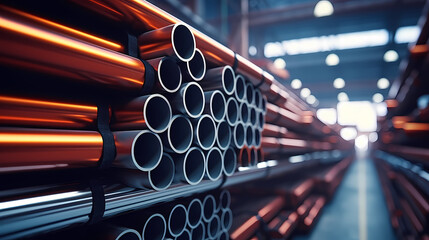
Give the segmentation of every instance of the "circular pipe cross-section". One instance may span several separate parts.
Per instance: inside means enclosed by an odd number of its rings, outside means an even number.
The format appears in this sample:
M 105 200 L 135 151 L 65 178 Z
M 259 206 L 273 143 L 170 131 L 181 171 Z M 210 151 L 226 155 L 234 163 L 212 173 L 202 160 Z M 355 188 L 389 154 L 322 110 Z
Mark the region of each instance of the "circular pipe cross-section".
M 213 239 L 217 236 L 221 229 L 221 225 L 219 217 L 220 216 L 214 215 L 214 217 L 208 222 L 207 231 L 209 238 Z
M 233 222 L 233 216 L 232 212 L 230 208 L 226 208 L 228 209 L 223 210 L 221 216 L 221 222 L 222 230 L 228 231 L 231 227 Z
M 208 196 L 207 194 L 203 201 L 203 217 L 204 221 L 208 222 L 215 216 L 216 204 L 215 197 L 214 199 L 213 195 L 209 194 Z
M 202 219 L 203 206 L 201 201 L 197 198 L 195 198 L 189 203 L 188 210 L 188 224 L 190 228 L 196 228 L 201 221 Z
M 142 239 L 145 240 L 163 240 L 166 234 L 167 225 L 164 217 L 160 214 L 157 213 L 150 216 L 145 223 L 143 227 L 142 234 Z
M 229 147 L 230 148 L 226 149 L 224 153 L 223 152 L 224 167 L 223 167 L 225 175 L 230 176 L 235 172 L 237 164 L 237 156 L 233 148 Z
M 222 92 L 218 90 L 214 90 L 216 91 L 209 91 L 204 93 L 206 101 L 205 102 L 205 106 L 204 113 L 206 113 L 211 115 L 214 121 L 219 122 L 223 120 L 224 120 L 226 112 L 226 103 L 225 98 Z
M 249 147 L 253 145 L 254 139 L 254 133 L 252 125 L 248 124 L 250 125 L 246 125 L 245 130 L 245 137 L 246 135 L 245 140 L 246 138 L 245 144 Z
M 240 122 L 235 126 L 234 126 L 231 137 L 232 137 L 232 141 L 231 141 L 236 148 L 241 148 L 244 146 L 245 140 L 245 131 L 244 124 Z
M 225 66 L 223 67 L 219 67 L 207 70 L 206 74 L 203 81 L 200 82 L 201 86 L 207 91 L 208 90 L 222 90 L 225 94 L 230 95 L 232 95 L 235 91 L 236 79 L 234 71 L 230 66 Z
M 152 65 L 152 66 L 157 72 L 157 81 L 155 85 L 155 89 L 161 91 L 161 92 L 174 93 L 179 89 L 182 83 L 182 79 L 183 77 L 182 72 L 177 62 L 174 58 L 168 56 L 166 57 L 162 57 L 154 59 L 147 60 L 148 63 Z
M 216 127 L 215 123 L 211 117 L 207 114 L 206 114 L 202 116 L 194 123 L 195 132 L 194 130 L 194 142 L 200 147 L 204 150 L 209 150 L 215 144 L 216 140 Z
M 204 56 L 202 52 L 198 49 L 196 49 L 193 57 L 190 61 L 186 62 L 186 68 L 187 74 L 192 80 L 199 81 L 203 79 L 205 75 L 206 71 L 206 64 Z
M 205 171 L 205 158 L 204 154 L 201 149 L 196 147 L 192 147 L 183 155 L 179 155 L 176 159 L 176 179 L 185 182 L 189 184 L 194 185 L 198 184 L 203 179 Z
M 231 126 L 235 126 L 237 123 L 239 118 L 238 105 L 237 101 L 233 98 L 229 98 L 226 104 L 226 119 L 229 125 Z
M 205 236 L 205 226 L 203 222 L 201 220 L 198 225 L 194 228 L 191 231 L 191 239 L 194 240 L 203 240 Z
M 188 218 L 187 211 L 185 207 L 181 204 L 177 204 L 171 211 L 168 218 L 168 228 L 169 232 L 172 236 L 176 237 L 182 234 L 185 230 L 187 224 Z
M 207 176 L 211 181 L 215 181 L 219 179 L 222 175 L 223 169 L 223 157 L 221 151 L 217 148 L 213 148 L 207 153 L 206 160 L 206 172 Z
M 227 149 L 231 142 L 231 129 L 229 125 L 226 121 L 221 121 L 217 126 L 217 130 L 216 128 L 217 134 L 217 145 L 218 145 L 220 149 L 224 150 Z
M 183 115 L 176 115 L 172 117 L 169 128 L 162 135 L 161 134 L 165 150 L 169 152 L 179 153 L 185 153 L 190 147 L 192 143 L 193 139 L 193 129 L 191 121 Z
M 246 83 L 244 78 L 242 75 L 238 75 L 236 78 L 235 94 L 235 98 L 236 97 L 238 101 L 242 102 L 246 100 Z

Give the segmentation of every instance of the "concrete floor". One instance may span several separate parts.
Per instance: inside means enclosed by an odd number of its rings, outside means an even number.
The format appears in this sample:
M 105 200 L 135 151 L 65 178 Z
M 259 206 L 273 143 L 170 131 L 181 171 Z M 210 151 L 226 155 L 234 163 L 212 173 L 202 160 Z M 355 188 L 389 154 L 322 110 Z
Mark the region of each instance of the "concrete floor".
M 300 235 L 293 238 L 295 240 L 311 240 L 356 239 L 363 240 L 396 239 L 393 232 L 381 187 L 373 161 L 365 156 L 358 156 L 349 168 L 343 180 L 333 198 L 324 208 L 321 216 L 318 222 L 313 229 L 308 235 Z

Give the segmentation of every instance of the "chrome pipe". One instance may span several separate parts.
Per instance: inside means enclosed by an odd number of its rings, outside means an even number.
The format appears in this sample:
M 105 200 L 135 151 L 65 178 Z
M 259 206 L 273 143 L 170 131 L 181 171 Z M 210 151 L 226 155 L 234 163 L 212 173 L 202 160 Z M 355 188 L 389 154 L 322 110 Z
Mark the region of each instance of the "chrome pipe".
M 234 173 L 236 169 L 237 165 L 237 156 L 233 148 L 229 147 L 224 151 L 223 156 L 224 167 L 223 167 L 225 175 L 230 176 L 232 176 Z
M 208 222 L 207 231 L 207 236 L 211 239 L 215 239 L 220 231 L 221 230 L 221 226 L 220 219 L 217 215 L 213 215 L 215 216 Z
M 194 228 L 191 231 L 191 239 L 194 240 L 204 240 L 205 238 L 206 233 L 206 229 L 203 221 L 200 221 L 198 225 Z
M 153 133 L 148 130 L 144 130 L 142 131 L 117 131 L 113 132 L 116 148 L 116 157 L 112 164 L 113 166 L 117 167 L 141 170 L 142 171 L 149 171 L 154 169 L 161 161 L 163 150 L 163 146 L 160 138 L 157 134 Z
M 181 64 L 182 66 L 182 72 L 183 72 L 185 76 L 185 80 L 201 81 L 204 77 L 206 73 L 206 62 L 203 54 L 199 49 L 195 49 L 195 53 L 191 60 Z
M 203 220 L 207 222 L 209 222 L 215 216 L 216 202 L 214 197 L 210 194 L 206 195 L 203 201 Z
M 202 220 L 203 210 L 203 206 L 201 200 L 197 199 L 199 198 L 194 198 L 189 204 L 187 209 L 188 213 L 188 224 L 191 229 L 197 228 L 199 224 Z
M 248 147 L 244 147 L 237 150 L 239 152 L 238 156 L 238 160 L 240 164 L 240 166 L 245 167 L 249 167 L 250 165 L 250 159 Z
M 250 111 L 250 115 L 249 120 L 250 118 L 250 124 L 255 126 L 257 123 L 257 114 L 256 109 L 252 106 L 249 111 Z
M 174 239 L 176 240 L 190 240 L 192 239 L 191 234 L 189 230 L 185 229 L 182 234 L 181 234 Z
M 170 102 L 175 113 L 179 112 L 187 115 L 192 118 L 198 118 L 203 113 L 205 102 L 204 92 L 199 84 L 195 82 L 189 82 L 182 85 L 178 91 L 171 97 Z
M 145 223 L 142 230 L 142 240 L 162 240 L 165 238 L 167 229 L 167 224 L 165 219 L 161 214 L 157 213 L 155 213 L 148 218 Z
M 226 108 L 226 119 L 230 126 L 235 126 L 237 123 L 239 118 L 238 105 L 237 101 L 233 98 L 229 98 L 227 101 Z
M 142 34 L 138 37 L 140 56 L 143 59 L 151 59 L 160 57 L 165 56 L 173 56 L 184 62 L 190 61 L 193 57 L 195 53 L 196 45 L 194 36 L 188 26 L 181 23 L 175 24 L 156 29 Z
M 214 68 L 207 70 L 206 74 L 204 78 L 200 83 L 204 90 L 222 90 L 225 94 L 230 95 L 234 94 L 236 82 L 234 70 L 229 66 L 224 66 L 222 67 L 221 67 Z
M 251 105 L 255 105 L 256 107 L 255 100 L 255 92 L 254 94 L 255 90 L 253 84 L 252 84 L 248 82 L 247 82 L 245 86 L 246 88 L 246 102 Z
M 222 230 L 228 232 L 232 225 L 233 221 L 233 216 L 232 212 L 230 208 L 226 208 L 226 209 L 222 211 L 221 216 L 221 226 Z
M 236 78 L 235 93 L 234 91 L 235 97 L 239 102 L 242 102 L 246 100 L 246 83 L 244 77 L 241 75 L 237 75 Z
M 181 154 L 186 152 L 190 147 L 192 143 L 193 139 L 193 129 L 191 121 L 183 115 L 176 115 L 171 118 L 170 124 L 167 130 L 163 133 L 161 135 L 165 151 L 170 152 Z
M 222 190 L 219 196 L 219 204 L 221 209 L 223 210 L 228 209 L 230 208 L 231 200 L 231 195 L 229 191 L 225 189 L 223 190 Z
M 263 131 L 261 131 L 257 128 L 253 128 L 254 133 L 253 136 L 254 137 L 253 141 L 253 145 L 258 148 L 261 146 L 262 132 Z
M 224 96 L 222 92 L 218 90 L 216 90 L 212 91 L 204 92 L 205 98 L 206 99 L 205 104 L 204 113 L 209 114 L 212 116 L 213 120 L 217 121 L 215 122 L 220 122 L 224 120 L 226 113 L 226 101 Z
M 213 147 L 216 141 L 217 136 L 215 135 L 217 134 L 216 129 L 216 125 L 213 119 L 207 114 L 206 114 L 197 119 L 193 120 L 194 134 L 193 142 L 198 145 L 198 146 L 204 150 L 208 150 Z
M 206 169 L 205 167 L 206 173 L 206 177 L 212 181 L 216 181 L 217 180 L 222 176 L 223 168 L 223 157 L 221 152 L 218 148 L 214 147 L 207 153 L 205 162 L 206 164 Z
M 193 185 L 200 183 L 204 176 L 205 170 L 205 158 L 204 154 L 201 149 L 196 147 L 192 147 L 184 154 L 175 156 L 176 170 L 176 180 L 188 183 L 188 184 Z
M 216 129 L 217 134 L 216 132 L 217 137 L 216 139 L 218 147 L 223 150 L 227 149 L 231 142 L 231 129 L 229 125 L 226 121 L 221 121 L 223 122 L 219 122 Z
M 188 214 L 186 208 L 181 204 L 176 204 L 170 212 L 168 219 L 167 227 L 168 227 L 169 234 L 174 237 L 177 237 L 182 234 L 185 230 L 188 220 Z
M 248 145 L 246 146 L 251 147 L 253 145 L 254 139 L 254 133 L 252 125 L 248 124 L 245 127 L 245 145 Z
M 245 131 L 244 124 L 240 122 L 238 124 L 233 127 L 232 135 L 231 136 L 232 140 L 231 141 L 233 145 L 237 148 L 241 148 L 244 146 L 245 140 Z
M 241 104 L 240 102 L 240 108 L 239 106 L 240 111 L 240 115 L 239 119 L 244 123 L 248 123 L 249 121 L 249 107 L 247 103 L 246 102 L 242 102 Z
M 182 84 L 183 76 L 182 72 L 176 60 L 172 57 L 167 56 L 148 60 L 146 61 L 153 67 L 157 73 L 157 81 L 155 82 L 154 91 L 173 93 L 177 92 L 181 85 Z
M 140 235 L 137 231 L 133 229 L 116 226 L 106 224 L 101 226 L 100 227 L 99 231 L 95 232 L 93 237 L 96 239 L 115 240 L 142 240 L 141 236 Z
M 125 130 L 148 129 L 156 133 L 160 133 L 164 131 L 168 128 L 172 115 L 171 107 L 167 99 L 163 96 L 159 94 L 152 94 L 150 95 L 144 96 L 136 98 L 124 104 L 112 106 L 112 120 L 111 129 L 116 130 Z

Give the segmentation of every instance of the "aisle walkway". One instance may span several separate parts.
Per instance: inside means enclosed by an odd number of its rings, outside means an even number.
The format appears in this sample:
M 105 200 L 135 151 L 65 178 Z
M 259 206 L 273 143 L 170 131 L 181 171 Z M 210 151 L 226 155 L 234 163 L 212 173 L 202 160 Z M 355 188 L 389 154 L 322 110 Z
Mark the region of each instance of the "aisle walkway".
M 391 239 L 395 239 L 393 231 L 391 227 L 388 213 L 375 167 L 370 159 L 363 157 L 352 163 L 336 193 L 333 198 L 324 209 L 319 221 L 310 234 L 306 236 L 296 236 L 293 240 L 332 240 L 339 239 L 343 240 L 350 239 L 366 240 Z

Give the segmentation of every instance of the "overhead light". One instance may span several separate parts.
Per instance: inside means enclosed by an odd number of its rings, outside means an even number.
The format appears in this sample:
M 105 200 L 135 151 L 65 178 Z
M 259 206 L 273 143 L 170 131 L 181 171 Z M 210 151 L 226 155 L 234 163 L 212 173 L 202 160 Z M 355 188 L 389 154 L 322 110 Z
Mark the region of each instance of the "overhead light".
M 313 107 L 317 107 L 320 103 L 319 100 L 316 99 L 315 103 L 312 104 Z
M 352 127 L 345 127 L 340 130 L 340 134 L 343 139 L 347 141 L 351 140 L 356 138 L 357 134 L 356 128 Z
M 326 0 L 320 0 L 316 5 L 314 9 L 314 15 L 317 17 L 321 17 L 328 16 L 333 14 L 334 10 L 333 6 L 331 2 Z
M 338 55 L 331 53 L 333 54 L 330 54 L 326 57 L 325 62 L 328 66 L 335 66 L 339 64 L 339 59 Z
M 394 39 L 395 43 L 399 44 L 402 43 L 406 43 L 415 42 L 420 34 L 421 30 L 419 26 L 405 26 L 397 29 Z
M 307 103 L 311 105 L 315 103 L 317 99 L 316 99 L 314 95 L 309 95 L 306 99 Z
M 387 114 L 387 104 L 384 102 L 380 102 L 382 103 L 373 104 L 375 105 L 375 109 L 377 114 L 377 116 L 386 116 Z
M 333 86 L 338 89 L 344 88 L 345 84 L 345 83 L 344 79 L 340 78 L 336 78 L 333 83 Z
M 377 132 L 371 132 L 368 136 L 369 141 L 373 143 L 377 141 L 378 140 L 378 136 Z
M 254 46 L 250 46 L 248 51 L 251 56 L 255 56 L 257 53 L 257 48 Z
M 377 87 L 380 89 L 387 89 L 390 85 L 390 83 L 388 79 L 384 78 L 380 78 L 377 82 Z
M 397 61 L 399 57 L 397 52 L 393 50 L 390 50 L 386 51 L 383 57 L 384 61 L 387 62 L 393 62 Z
M 331 125 L 335 124 L 337 120 L 337 112 L 335 108 L 321 108 L 317 110 L 316 115 L 319 120 L 326 124 Z
M 344 92 L 340 92 L 337 96 L 338 101 L 342 102 L 349 101 L 349 99 L 348 95 Z
M 371 132 L 376 131 L 377 127 L 377 116 L 376 112 L 372 103 L 368 101 L 349 101 L 345 102 L 340 102 L 337 104 L 337 108 L 338 124 L 345 126 L 356 126 L 357 129 L 362 132 Z
M 282 58 L 278 58 L 274 60 L 274 66 L 279 69 L 284 69 L 286 67 L 286 63 L 284 59 Z
M 291 82 L 291 87 L 294 89 L 298 89 L 302 87 L 302 83 L 301 80 L 297 79 L 293 79 Z
M 381 103 L 384 99 L 383 95 L 379 93 L 375 93 L 377 94 L 374 94 L 372 98 L 373 100 L 373 102 L 377 103 Z
M 300 96 L 305 99 L 306 98 L 311 94 L 311 93 L 310 89 L 306 88 L 303 88 L 300 93 Z

